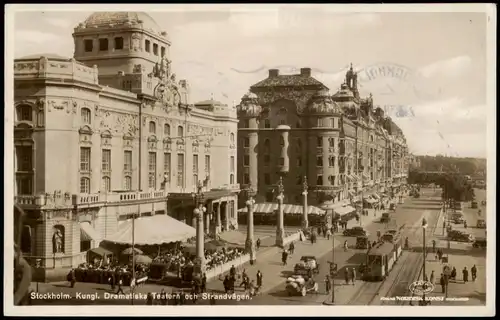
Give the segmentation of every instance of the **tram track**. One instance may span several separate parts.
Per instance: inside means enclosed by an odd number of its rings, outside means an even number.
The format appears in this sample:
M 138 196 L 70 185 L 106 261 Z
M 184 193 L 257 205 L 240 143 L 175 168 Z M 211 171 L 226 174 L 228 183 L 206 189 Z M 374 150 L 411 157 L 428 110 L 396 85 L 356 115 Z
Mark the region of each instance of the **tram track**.
M 404 264 L 396 273 L 390 274 L 395 276 L 393 280 L 391 276 L 391 282 L 387 290 L 385 290 L 385 295 L 390 294 L 393 292 L 400 292 L 404 290 L 405 294 L 408 289 L 408 281 L 398 281 L 401 279 L 415 279 L 414 264 L 415 263 L 406 263 L 408 259 L 412 256 L 409 251 L 403 251 L 403 253 L 396 263 L 393 269 L 401 264 Z M 379 297 L 382 290 L 387 283 L 387 280 L 390 280 L 389 277 L 380 282 L 363 282 L 361 286 L 357 289 L 355 293 L 347 303 L 347 305 L 371 305 L 377 297 Z M 433 226 L 430 229 L 434 234 L 440 214 L 428 217 L 428 223 Z M 416 227 L 412 227 L 411 230 L 410 236 L 416 235 L 421 229 Z M 421 266 L 423 259 L 422 255 L 418 255 L 416 262 Z M 388 305 L 389 303 L 382 301 L 381 305 Z M 417 225 L 419 221 L 414 224 Z

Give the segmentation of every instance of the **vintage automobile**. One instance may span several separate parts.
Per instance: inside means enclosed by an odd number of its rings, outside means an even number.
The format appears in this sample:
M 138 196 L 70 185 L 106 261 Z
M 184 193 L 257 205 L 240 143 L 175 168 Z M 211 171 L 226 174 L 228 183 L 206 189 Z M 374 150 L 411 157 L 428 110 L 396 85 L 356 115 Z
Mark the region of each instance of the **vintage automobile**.
M 461 224 L 465 222 L 464 216 L 462 212 L 456 212 L 451 215 L 451 221 L 455 224 Z
M 299 262 L 295 265 L 294 270 L 295 274 L 298 275 L 302 275 L 309 276 L 312 272 L 312 274 L 316 274 L 319 273 L 319 264 L 315 256 L 302 256 Z
M 358 236 L 368 236 L 368 233 L 362 227 L 356 226 L 357 227 L 352 227 L 354 228 L 344 230 L 343 235 L 346 236 L 353 236 L 351 237 Z
M 471 208 L 475 209 L 478 208 L 478 202 L 476 201 L 472 201 L 471 204 Z
M 390 221 L 391 219 L 390 214 L 388 212 L 384 212 L 381 217 L 380 220 L 381 223 L 386 223 Z
M 318 283 L 311 278 L 306 281 L 302 275 L 294 275 L 286 279 L 286 290 L 289 296 L 297 295 L 306 296 L 308 292 L 318 293 L 319 287 Z
M 448 236 L 450 241 L 467 242 L 473 242 L 474 240 L 473 236 L 470 234 L 459 231 L 458 232 L 452 233 L 452 234 Z
M 478 219 L 477 222 L 476 227 L 478 228 L 485 229 L 486 227 L 486 223 L 484 219 Z
M 472 245 L 475 248 L 486 248 L 487 244 L 487 242 L 486 238 L 479 238 L 475 240 Z
M 364 236 L 358 236 L 356 239 L 356 243 L 355 248 L 358 249 L 368 249 L 368 244 L 369 242 L 368 237 Z

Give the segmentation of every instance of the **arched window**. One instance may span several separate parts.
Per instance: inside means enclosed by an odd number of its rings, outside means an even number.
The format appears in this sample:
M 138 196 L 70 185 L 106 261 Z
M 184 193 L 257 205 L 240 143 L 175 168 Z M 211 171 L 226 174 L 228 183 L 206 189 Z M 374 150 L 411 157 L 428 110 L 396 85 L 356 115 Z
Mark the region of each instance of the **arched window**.
M 85 177 L 80 179 L 80 193 L 84 193 L 86 194 L 90 193 L 90 179 Z
M 234 133 L 231 133 L 230 136 L 230 140 L 231 144 L 234 144 L 235 140 L 235 136 Z
M 83 124 L 91 124 L 91 113 L 90 109 L 86 108 L 82 108 L 81 111 L 81 120 Z
M 17 107 L 17 117 L 18 121 L 32 121 L 33 116 L 32 114 L 32 110 L 31 106 L 27 105 L 21 105 Z
M 234 174 L 230 174 L 230 184 L 232 184 L 230 185 L 235 184 L 234 179 Z
M 132 190 L 132 178 L 129 176 L 125 176 L 124 181 L 124 189 L 127 190 Z
M 106 176 L 102 178 L 102 188 L 105 192 L 109 192 L 111 189 L 111 181 L 110 177 Z
M 171 135 L 171 129 L 169 124 L 165 124 L 164 127 L 164 134 L 167 138 L 168 137 Z
M 156 134 L 156 123 L 154 121 L 150 121 L 149 124 L 149 133 L 154 134 Z
M 184 128 L 182 126 L 178 126 L 177 131 L 177 136 L 179 137 L 183 137 L 184 135 Z

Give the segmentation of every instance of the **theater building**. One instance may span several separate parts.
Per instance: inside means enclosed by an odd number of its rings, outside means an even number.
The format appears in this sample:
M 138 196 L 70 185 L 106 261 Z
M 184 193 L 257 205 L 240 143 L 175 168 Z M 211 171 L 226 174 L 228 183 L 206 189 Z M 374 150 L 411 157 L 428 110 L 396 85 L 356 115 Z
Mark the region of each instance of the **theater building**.
M 198 183 L 208 210 L 205 226 L 206 232 L 237 227 L 235 210 L 238 191 L 236 157 L 237 118 L 235 109 L 209 99 L 199 104 L 190 102 L 190 89 L 188 80 L 178 80 L 171 67 L 169 36 L 146 13 L 128 12 L 99 12 L 91 15 L 73 30 L 74 56 L 69 58 L 51 54 L 38 54 L 14 60 L 15 99 L 14 108 L 15 200 L 27 213 L 22 251 L 33 265 L 36 261 L 47 270 L 74 266 L 85 260 L 85 252 L 116 232 L 119 222 L 134 217 L 166 214 L 190 225 L 195 223 L 193 212 Z
M 238 107 L 238 180 L 244 189 L 251 187 L 257 191 L 256 202 L 274 202 L 279 177 L 283 176 L 285 203 L 301 203 L 305 176 L 309 185 L 308 204 L 318 206 L 335 203 L 347 204 L 372 197 L 379 197 L 379 193 L 389 192 L 405 183 L 408 170 L 408 149 L 403 132 L 380 108 L 374 108 L 372 96 L 361 98 L 358 91 L 357 74 L 352 68 L 347 72 L 344 82 L 336 93 L 331 94 L 326 86 L 312 76 L 310 68 L 301 68 L 300 74 L 282 75 L 275 69 L 269 70 L 268 78 L 252 85 Z

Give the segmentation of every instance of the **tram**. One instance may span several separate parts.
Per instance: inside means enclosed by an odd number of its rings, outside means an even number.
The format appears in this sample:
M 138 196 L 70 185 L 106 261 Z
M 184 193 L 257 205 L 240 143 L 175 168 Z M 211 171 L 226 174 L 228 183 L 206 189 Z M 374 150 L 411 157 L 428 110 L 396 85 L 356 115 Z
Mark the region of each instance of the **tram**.
M 389 274 L 392 269 L 403 253 L 403 248 L 402 237 L 398 234 L 387 233 L 382 236 L 380 241 L 367 252 L 366 257 L 366 264 L 362 267 L 363 279 L 370 281 L 383 281 Z

